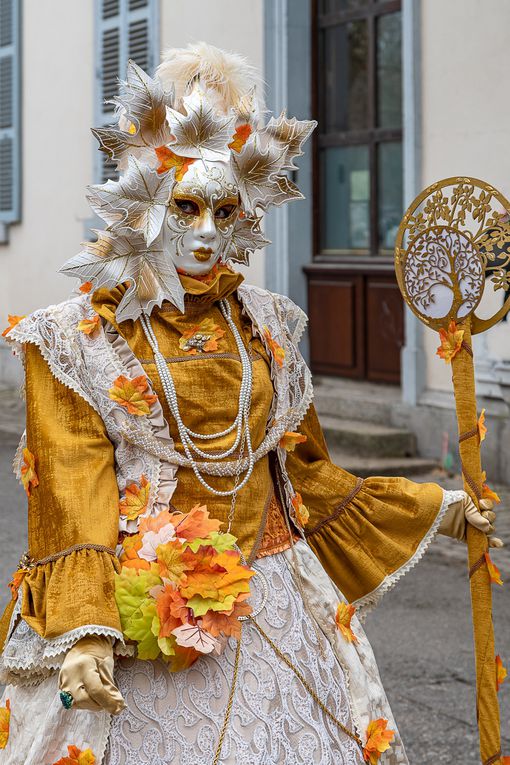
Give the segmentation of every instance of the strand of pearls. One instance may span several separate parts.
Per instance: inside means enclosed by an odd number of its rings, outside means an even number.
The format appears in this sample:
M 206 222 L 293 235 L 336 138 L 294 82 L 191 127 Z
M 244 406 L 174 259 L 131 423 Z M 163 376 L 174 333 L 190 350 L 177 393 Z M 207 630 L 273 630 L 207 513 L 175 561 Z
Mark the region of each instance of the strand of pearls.
M 141 324 L 154 355 L 155 361 L 169 408 L 176 422 L 183 449 L 197 479 L 210 492 L 218 496 L 235 496 L 246 484 L 252 474 L 255 462 L 249 426 L 249 418 L 252 394 L 252 369 L 250 357 L 239 332 L 232 318 L 230 305 L 225 299 L 219 302 L 221 312 L 235 339 L 242 365 L 242 375 L 238 403 L 238 412 L 232 425 L 222 431 L 211 434 L 198 433 L 185 426 L 180 413 L 175 385 L 164 356 L 160 352 L 159 345 L 148 315 L 142 313 Z M 227 458 L 237 450 L 242 439 L 242 446 L 239 451 L 239 464 L 243 461 L 245 449 L 247 454 L 247 466 L 245 474 L 240 483 L 236 481 L 233 490 L 220 491 L 214 488 L 204 480 L 194 456 L 196 455 L 206 460 L 219 460 Z M 209 440 L 229 434 L 235 430 L 237 431 L 233 446 L 220 453 L 209 454 L 201 449 L 194 443 L 194 439 L 201 440 Z

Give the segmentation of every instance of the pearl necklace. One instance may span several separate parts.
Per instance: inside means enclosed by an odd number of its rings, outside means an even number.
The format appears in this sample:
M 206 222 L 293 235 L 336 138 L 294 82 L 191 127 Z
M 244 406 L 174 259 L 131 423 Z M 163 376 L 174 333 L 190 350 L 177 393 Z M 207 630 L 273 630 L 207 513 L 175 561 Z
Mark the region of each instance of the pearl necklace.
M 198 433 L 185 426 L 181 416 L 174 381 L 164 357 L 160 351 L 158 342 L 150 321 L 149 315 L 141 314 L 141 324 L 154 356 L 156 366 L 170 411 L 176 422 L 183 449 L 197 479 L 209 491 L 218 496 L 232 496 L 235 504 L 235 496 L 245 486 L 252 474 L 255 462 L 249 426 L 249 418 L 252 394 L 252 369 L 250 357 L 239 332 L 232 318 L 230 304 L 223 298 L 218 302 L 223 316 L 235 339 L 242 366 L 242 375 L 238 401 L 238 412 L 232 425 L 222 431 L 211 434 Z M 227 458 L 237 450 L 240 444 L 238 469 L 234 489 L 222 491 L 215 489 L 206 482 L 193 455 L 196 455 L 206 460 L 219 460 Z M 236 436 L 232 446 L 221 453 L 209 454 L 201 449 L 194 443 L 194 439 L 207 441 L 230 434 L 236 429 Z M 245 448 L 247 453 L 247 467 L 243 479 L 238 483 Z

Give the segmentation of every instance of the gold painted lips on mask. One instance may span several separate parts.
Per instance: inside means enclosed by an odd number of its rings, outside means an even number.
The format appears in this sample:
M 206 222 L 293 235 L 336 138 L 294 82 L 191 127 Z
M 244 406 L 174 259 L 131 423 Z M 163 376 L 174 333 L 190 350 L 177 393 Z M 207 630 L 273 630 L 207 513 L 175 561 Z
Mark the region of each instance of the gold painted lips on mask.
M 214 251 L 210 248 L 199 248 L 195 250 L 194 249 L 193 254 L 196 260 L 200 262 L 207 262 L 211 257 Z

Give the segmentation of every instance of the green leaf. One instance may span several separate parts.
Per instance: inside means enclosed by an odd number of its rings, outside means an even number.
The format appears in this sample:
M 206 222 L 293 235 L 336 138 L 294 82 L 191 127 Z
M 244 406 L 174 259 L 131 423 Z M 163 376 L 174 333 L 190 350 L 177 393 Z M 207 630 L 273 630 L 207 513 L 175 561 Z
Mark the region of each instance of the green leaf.
M 227 611 L 231 610 L 236 599 L 235 595 L 228 595 L 222 602 L 211 598 L 203 598 L 199 595 L 195 595 L 194 597 L 187 601 L 187 606 L 193 610 L 195 617 L 203 616 L 208 610 L 217 611 Z
M 162 584 L 162 580 L 156 572 L 157 567 L 152 567 L 151 571 L 137 570 L 128 567 L 124 567 L 120 574 L 115 574 L 115 597 L 121 620 L 123 630 L 125 633 L 125 627 L 147 598 L 147 593 L 152 587 Z
M 205 538 L 196 538 L 191 541 L 187 541 L 184 545 L 190 548 L 195 554 L 200 546 L 211 546 L 219 553 L 235 549 L 235 545 L 237 538 L 233 535 L 229 533 L 221 533 L 216 531 L 212 533 Z
M 160 651 L 160 647 L 158 643 L 158 638 L 153 632 L 154 617 L 157 619 L 156 606 L 155 602 L 151 599 L 147 599 L 133 615 L 124 629 L 124 633 L 128 638 L 137 642 L 138 646 L 137 654 L 139 659 L 146 660 L 155 660 L 159 655 Z

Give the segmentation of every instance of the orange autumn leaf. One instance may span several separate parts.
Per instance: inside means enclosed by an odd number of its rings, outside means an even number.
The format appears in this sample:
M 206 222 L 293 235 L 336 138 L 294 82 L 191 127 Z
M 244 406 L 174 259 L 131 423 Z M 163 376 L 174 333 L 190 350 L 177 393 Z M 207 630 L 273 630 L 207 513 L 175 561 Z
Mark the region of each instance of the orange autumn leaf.
M 227 551 L 220 554 L 202 557 L 195 569 L 186 574 L 186 582 L 181 587 L 181 594 L 189 600 L 196 596 L 218 602 L 223 602 L 231 596 L 235 599 L 242 593 L 249 592 L 249 581 L 256 572 L 239 563 L 239 554 L 234 551 Z
M 161 164 L 157 169 L 157 174 L 162 174 L 175 167 L 176 171 L 175 176 L 176 181 L 182 181 L 185 174 L 189 168 L 196 160 L 195 158 L 190 158 L 179 156 L 166 146 L 156 147 L 155 150 L 157 157 Z
M 195 505 L 187 514 L 179 513 L 173 513 L 170 517 L 170 522 L 174 525 L 175 529 L 176 537 L 189 540 L 197 538 L 204 538 L 213 532 L 219 531 L 221 525 L 221 521 L 209 517 L 209 512 L 206 506 Z
M 248 124 L 243 124 L 235 128 L 235 134 L 232 141 L 228 146 L 229 148 L 238 153 L 241 151 L 248 139 L 252 132 L 252 127 Z
M 96 759 L 91 749 L 81 750 L 75 746 L 68 746 L 68 756 L 63 757 L 57 761 L 54 765 L 95 765 Z
M 85 319 L 80 321 L 77 326 L 77 329 L 87 335 L 93 335 L 98 329 L 100 325 L 100 315 L 96 315 L 91 319 Z
M 140 535 L 136 534 L 125 537 L 122 544 L 123 550 L 119 558 L 119 561 L 122 567 L 131 568 L 138 570 L 150 570 L 150 562 L 139 557 L 138 552 L 142 548 L 142 543 Z
M 86 294 L 88 293 L 92 290 L 93 284 L 91 281 L 86 281 L 79 286 L 79 290 L 83 293 Z
M 503 664 L 501 657 L 497 655 L 495 660 L 496 662 L 496 675 L 497 691 L 499 691 L 508 674 L 506 667 Z
M 156 599 L 156 608 L 160 623 L 159 637 L 169 637 L 174 629 L 175 629 L 188 621 L 189 613 L 186 602 L 175 587 L 167 583 Z
M 337 628 L 339 629 L 345 639 L 350 643 L 354 643 L 358 642 L 358 639 L 354 633 L 351 626 L 351 621 L 356 611 L 355 606 L 344 602 L 338 603 L 335 620 Z
M 142 416 L 150 414 L 150 406 L 157 401 L 157 396 L 148 392 L 149 386 L 149 382 L 146 376 L 142 375 L 130 380 L 122 374 L 114 381 L 114 385 L 109 391 L 109 397 L 121 406 L 125 407 L 130 414 L 137 416 Z
M 486 471 L 482 471 L 482 498 L 490 499 L 496 504 L 500 504 L 501 500 L 498 494 L 489 487 L 486 482 Z
M 298 444 L 305 443 L 307 440 L 307 436 L 302 434 L 298 432 L 291 432 L 285 432 L 283 436 L 279 442 L 279 446 L 285 449 L 286 451 L 293 452 Z
M 39 485 L 39 480 L 35 469 L 36 460 L 35 456 L 25 447 L 22 452 L 23 456 L 23 463 L 21 467 L 21 480 L 28 498 L 31 494 L 31 490 Z
M 206 612 L 202 619 L 202 627 L 210 634 L 214 637 L 218 637 L 221 634 L 239 639 L 241 636 L 241 623 L 238 619 L 239 616 L 248 616 L 252 611 L 251 605 L 243 601 L 234 603 L 234 607 L 230 613 L 210 611 Z
M 134 483 L 126 487 L 124 497 L 120 500 L 119 507 L 119 512 L 129 520 L 134 520 L 144 513 L 147 508 L 149 497 L 151 484 L 147 479 L 145 475 L 142 475 L 139 486 Z
M 157 533 L 165 526 L 172 522 L 169 510 L 160 511 L 156 516 L 147 516 L 140 519 L 138 527 L 141 535 L 142 535 L 149 531 Z
M 503 756 L 501 759 L 502 765 L 510 765 L 510 756 Z
M 480 442 L 480 443 L 484 441 L 486 437 L 487 429 L 485 422 L 485 409 L 482 409 L 477 424 Z
M 2 332 L 2 337 L 6 337 L 11 330 L 23 319 L 27 316 L 25 315 L 8 315 L 8 322 L 9 326 Z
M 10 700 L 7 698 L 5 707 L 0 707 L 0 750 L 6 748 L 9 737 L 10 719 Z
M 182 336 L 179 341 L 179 348 L 190 355 L 195 355 L 199 352 L 213 352 L 218 350 L 218 340 L 222 338 L 226 333 L 210 318 L 206 318 L 199 324 L 194 326 L 189 329 L 182 332 Z
M 303 503 L 301 493 L 296 493 L 292 499 L 292 504 L 294 508 L 297 521 L 302 528 L 308 523 L 309 519 L 309 512 L 307 508 Z
M 285 357 L 285 351 L 273 338 L 267 326 L 264 326 L 263 330 L 264 332 L 264 337 L 277 365 L 282 368 L 284 363 Z
M 363 750 L 364 760 L 371 765 L 377 765 L 381 755 L 390 748 L 390 742 L 394 739 L 395 732 L 387 729 L 388 719 L 380 718 L 370 722 L 367 731 L 367 741 Z
M 484 555 L 491 582 L 499 585 L 503 585 L 503 581 L 501 577 L 501 574 L 498 568 L 494 563 L 491 558 L 487 551 Z
M 193 570 L 196 560 L 193 553 L 183 548 L 180 540 L 173 540 L 157 547 L 158 562 L 161 577 L 169 580 L 176 584 L 180 584 L 183 577 L 187 572 Z
M 457 328 L 456 322 L 453 320 L 449 322 L 448 330 L 441 328 L 439 332 L 441 344 L 435 353 L 447 363 L 451 363 L 452 360 L 461 348 L 465 330 Z

